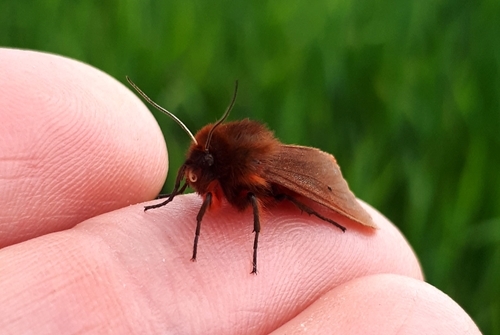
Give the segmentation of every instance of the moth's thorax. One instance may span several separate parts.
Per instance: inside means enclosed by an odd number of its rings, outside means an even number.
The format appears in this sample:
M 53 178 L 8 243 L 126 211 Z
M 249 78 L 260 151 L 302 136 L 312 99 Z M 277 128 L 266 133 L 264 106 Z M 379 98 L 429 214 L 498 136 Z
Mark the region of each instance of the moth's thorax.
M 252 187 L 267 188 L 266 182 L 262 175 L 266 164 L 278 150 L 280 143 L 268 129 L 261 123 L 246 119 L 240 121 L 230 122 L 219 125 L 213 132 L 208 148 L 205 148 L 208 135 L 214 125 L 210 124 L 202 128 L 195 136 L 198 144 L 192 144 L 187 155 L 185 175 L 187 181 L 191 187 L 201 194 L 211 191 L 216 181 L 229 201 L 243 193 L 247 190 L 252 192 Z

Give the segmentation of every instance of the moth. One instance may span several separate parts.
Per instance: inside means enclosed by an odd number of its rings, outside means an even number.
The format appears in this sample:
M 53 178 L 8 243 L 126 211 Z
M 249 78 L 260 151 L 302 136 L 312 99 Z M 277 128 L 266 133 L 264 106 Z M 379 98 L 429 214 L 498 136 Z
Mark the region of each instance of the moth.
M 145 206 L 145 211 L 165 206 L 189 187 L 193 189 L 202 197 L 203 201 L 196 218 L 197 222 L 191 261 L 196 261 L 202 219 L 206 212 L 220 206 L 224 200 L 241 212 L 251 207 L 253 211 L 253 228 L 254 234 L 252 269 L 251 273 L 257 274 L 257 255 L 259 236 L 261 229 L 260 213 L 263 206 L 268 207 L 282 201 L 288 201 L 297 206 L 300 210 L 332 224 L 344 233 L 346 228 L 330 218 L 321 214 L 303 202 L 303 198 L 308 199 L 361 225 L 377 228 L 370 216 L 357 201 L 344 178 L 334 156 L 315 148 L 281 143 L 263 123 L 246 119 L 229 122 L 225 122 L 235 102 L 238 85 L 237 81 L 231 102 L 222 117 L 215 123 L 206 125 L 193 135 L 185 125 L 174 115 L 153 101 L 127 77 L 129 84 L 150 104 L 176 121 L 191 138 L 192 142 L 187 152 L 185 161 L 178 170 L 174 188 L 170 194 L 165 196 L 166 200 L 154 205 Z

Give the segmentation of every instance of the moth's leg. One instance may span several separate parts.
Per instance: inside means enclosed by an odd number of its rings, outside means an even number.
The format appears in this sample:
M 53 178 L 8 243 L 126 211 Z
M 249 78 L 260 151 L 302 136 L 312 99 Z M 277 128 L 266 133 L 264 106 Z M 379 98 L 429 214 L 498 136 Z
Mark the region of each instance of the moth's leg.
M 161 199 L 170 197 L 174 192 L 167 194 L 160 194 L 155 198 L 157 199 Z M 184 192 L 188 185 L 185 183 L 182 187 L 176 194 L 176 195 L 180 194 Z
M 175 196 L 183 193 L 187 187 L 187 183 L 183 183 L 185 184 L 179 189 L 177 190 L 173 189 L 175 190 L 170 194 L 166 194 L 160 195 L 156 198 L 159 199 L 164 198 L 168 198 L 168 199 L 160 203 L 152 205 L 146 206 L 144 207 L 144 211 L 146 211 L 150 209 L 158 208 L 164 206 L 170 202 L 172 201 Z
M 158 208 L 164 206 L 170 202 L 172 201 L 175 196 L 184 192 L 187 187 L 187 183 L 185 183 L 181 188 L 180 185 L 182 180 L 183 180 L 186 168 L 186 164 L 183 164 L 178 171 L 174 187 L 174 189 L 170 195 L 169 194 L 168 199 L 163 202 L 154 205 L 146 206 L 144 207 L 144 211 L 146 211 L 150 209 Z
M 161 199 L 170 197 L 172 193 L 167 193 L 169 194 L 160 194 L 154 199 Z
M 253 268 L 251 273 L 253 274 L 257 274 L 257 255 L 258 241 L 260 230 L 261 229 L 260 222 L 259 207 L 257 198 L 253 193 L 249 193 L 248 196 L 253 208 L 254 223 L 254 227 L 253 232 L 255 233 L 253 249 Z
M 191 261 L 195 261 L 196 260 L 197 252 L 197 248 L 201 227 L 201 222 L 204 215 L 209 206 L 210 206 L 212 198 L 212 193 L 208 192 L 206 195 L 202 205 L 197 215 L 197 223 L 194 241 L 193 250 Z
M 320 214 L 313 209 L 289 195 L 285 194 L 280 194 L 275 196 L 275 200 L 276 199 L 280 201 L 285 199 L 291 202 L 301 210 L 309 214 L 310 215 L 314 215 L 320 219 L 330 223 L 340 229 L 344 232 L 347 231 L 345 227 L 330 219 Z

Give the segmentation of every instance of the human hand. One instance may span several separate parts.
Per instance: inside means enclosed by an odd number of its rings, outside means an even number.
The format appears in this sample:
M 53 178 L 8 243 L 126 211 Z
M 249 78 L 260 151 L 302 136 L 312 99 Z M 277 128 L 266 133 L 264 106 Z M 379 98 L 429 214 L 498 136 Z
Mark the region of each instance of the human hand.
M 240 213 L 227 206 L 204 215 L 197 262 L 190 262 L 196 215 L 202 201 L 197 195 L 178 196 L 167 206 L 144 213 L 142 204 L 126 206 L 152 198 L 159 190 L 166 175 L 167 161 L 162 134 L 148 110 L 133 93 L 111 78 L 88 66 L 62 57 L 27 51 L 0 49 L 0 119 L 0 246 L 0 329 L 1 333 L 23 334 L 86 333 L 262 334 L 273 331 L 277 334 L 309 333 L 374 334 L 400 333 L 411 334 L 480 334 L 475 325 L 463 310 L 447 296 L 424 282 L 418 262 L 410 247 L 396 228 L 375 210 L 364 204 L 380 228 L 374 232 L 345 221 L 347 232 L 343 233 L 323 221 L 302 214 L 292 206 L 281 204 L 263 214 L 259 250 L 259 275 L 250 275 L 253 236 L 251 212 Z

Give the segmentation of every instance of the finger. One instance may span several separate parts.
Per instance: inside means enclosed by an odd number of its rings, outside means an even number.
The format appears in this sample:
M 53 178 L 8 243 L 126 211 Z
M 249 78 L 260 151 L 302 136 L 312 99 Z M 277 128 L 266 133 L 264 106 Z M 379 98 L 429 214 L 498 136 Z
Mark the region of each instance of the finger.
M 226 205 L 216 212 L 208 212 L 203 220 L 197 262 L 190 262 L 196 217 L 202 201 L 195 195 L 178 196 L 166 207 L 145 212 L 142 206 L 131 206 L 90 219 L 70 230 L 44 236 L 0 251 L 0 316 L 0 328 L 17 334 L 36 329 L 46 329 L 48 333 L 58 332 L 71 333 L 86 329 L 133 333 L 160 332 L 199 334 L 267 333 L 282 325 L 334 287 L 357 277 L 378 273 L 394 273 L 421 278 L 420 267 L 411 249 L 397 230 L 379 214 L 369 208 L 379 229 L 372 234 L 348 228 L 346 233 L 327 223 L 301 213 L 293 207 L 280 205 L 268 210 L 262 219 L 263 225 L 259 247 L 259 275 L 250 275 L 253 239 L 251 211 L 239 212 Z M 30 322 L 22 318 L 28 306 Z
M 462 308 L 448 296 L 434 287 L 424 282 L 409 277 L 389 274 L 382 274 L 355 279 L 331 290 L 298 315 L 277 330 L 272 334 L 300 334 L 304 333 L 317 334 L 452 334 L 482 334 L 472 320 Z
M 59 230 L 68 228 L 90 217 L 131 204 L 151 199 L 160 189 L 164 180 L 167 166 L 165 145 L 160 129 L 151 114 L 133 93 L 111 77 L 88 65 L 59 56 L 36 52 L 0 48 L 0 89 L 2 93 L 0 100 L 0 206 L 0 247 Z

